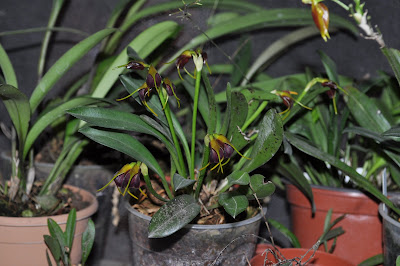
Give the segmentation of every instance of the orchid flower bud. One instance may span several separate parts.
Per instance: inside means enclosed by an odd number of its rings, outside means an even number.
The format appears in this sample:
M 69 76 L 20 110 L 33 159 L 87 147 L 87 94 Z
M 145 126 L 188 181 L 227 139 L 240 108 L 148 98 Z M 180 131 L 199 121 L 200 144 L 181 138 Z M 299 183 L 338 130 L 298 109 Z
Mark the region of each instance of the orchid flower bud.
M 324 4 L 315 0 L 313 0 L 311 4 L 312 6 L 311 11 L 312 9 L 312 16 L 315 24 L 319 30 L 322 38 L 326 41 L 330 38 L 328 30 L 329 24 L 329 12 L 327 6 Z
M 174 96 L 176 98 L 178 105 L 178 107 L 180 107 L 180 103 L 179 100 L 180 100 L 176 95 L 176 88 L 174 84 L 167 78 L 166 77 L 163 81 L 163 86 L 165 89 L 167 93 L 167 99 L 165 105 L 164 103 L 164 107 L 168 100 L 169 95 L 170 96 Z
M 129 191 L 130 188 L 139 189 L 141 193 L 145 196 L 147 195 L 140 189 L 140 179 L 142 175 L 141 171 L 148 168 L 141 162 L 133 162 L 125 165 L 118 171 L 117 171 L 111 181 L 102 188 L 97 191 L 100 191 L 104 189 L 114 181 L 120 194 L 124 196 L 128 191 L 128 194 L 137 199 L 139 199 Z M 121 188 L 125 188 L 122 193 Z

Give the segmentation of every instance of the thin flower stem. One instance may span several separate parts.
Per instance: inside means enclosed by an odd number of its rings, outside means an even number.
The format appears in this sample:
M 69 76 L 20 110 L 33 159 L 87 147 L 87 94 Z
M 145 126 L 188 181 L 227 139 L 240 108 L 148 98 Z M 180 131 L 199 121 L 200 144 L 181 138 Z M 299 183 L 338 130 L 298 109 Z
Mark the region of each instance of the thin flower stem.
M 348 6 L 340 1 L 338 0 L 332 0 L 330 1 L 334 2 L 343 8 L 347 11 L 351 10 L 350 9 L 349 6 Z
M 191 165 L 190 174 L 192 179 L 194 179 L 195 151 L 196 130 L 196 126 L 197 114 L 199 95 L 201 78 L 201 71 L 197 71 L 196 76 L 195 90 L 194 103 L 193 109 L 192 126 L 192 130 L 191 149 Z
M 171 134 L 178 157 L 179 162 L 180 166 L 178 167 L 176 168 L 181 169 L 181 170 L 180 174 L 185 177 L 187 175 L 184 161 L 180 145 L 174 128 L 170 110 L 169 103 L 168 102 L 165 106 L 164 111 L 170 130 Z M 161 102 L 162 103 L 166 102 L 162 91 L 160 88 L 159 93 L 159 98 Z
M 251 123 L 257 118 L 267 105 L 268 103 L 268 101 L 263 101 L 258 108 L 252 115 L 245 123 L 241 129 L 244 132 Z

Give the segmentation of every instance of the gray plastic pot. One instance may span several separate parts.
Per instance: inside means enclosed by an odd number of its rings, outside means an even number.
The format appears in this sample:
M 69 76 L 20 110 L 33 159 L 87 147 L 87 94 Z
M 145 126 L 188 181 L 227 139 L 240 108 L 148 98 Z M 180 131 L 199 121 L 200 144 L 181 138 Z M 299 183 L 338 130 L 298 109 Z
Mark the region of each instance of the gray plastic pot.
M 388 215 L 388 209 L 382 202 L 379 206 L 379 212 L 382 217 L 383 223 L 383 232 L 384 254 L 384 265 L 396 265 L 396 259 L 400 254 L 400 223 Z M 400 206 L 400 196 L 396 196 L 389 199 L 398 206 Z
M 216 260 L 215 265 L 247 265 L 247 259 L 250 261 L 254 253 L 261 219 L 261 214 L 244 221 L 234 223 L 217 225 L 188 225 L 183 228 L 169 237 L 158 239 L 148 239 L 148 227 L 151 217 L 145 215 L 137 211 L 126 200 L 126 207 L 129 212 L 129 228 L 133 251 L 133 265 L 210 265 Z

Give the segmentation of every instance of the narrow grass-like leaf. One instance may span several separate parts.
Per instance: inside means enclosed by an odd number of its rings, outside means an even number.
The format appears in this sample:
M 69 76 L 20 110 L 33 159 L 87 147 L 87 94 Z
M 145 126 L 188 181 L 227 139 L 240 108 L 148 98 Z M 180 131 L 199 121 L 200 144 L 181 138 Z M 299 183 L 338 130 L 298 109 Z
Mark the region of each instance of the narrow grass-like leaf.
M 80 42 L 70 49 L 48 70 L 34 90 L 32 94 L 30 99 L 30 103 L 32 111 L 36 110 L 40 103 L 44 98 L 56 82 L 79 60 L 93 48 L 93 47 L 110 34 L 116 30 L 112 29 L 104 29 L 94 34 Z
M 301 248 L 300 242 L 299 241 L 295 234 L 289 230 L 289 229 L 279 222 L 273 219 L 267 219 L 268 223 L 270 224 L 278 230 L 290 241 L 294 248 Z
M 397 207 L 385 196 L 372 184 L 362 176 L 356 172 L 353 168 L 336 158 L 331 155 L 324 152 L 311 145 L 305 141 L 293 134 L 288 132 L 284 132 L 286 137 L 292 145 L 296 147 L 303 152 L 320 160 L 328 163 L 337 168 L 350 177 L 359 187 L 368 192 L 385 204 L 395 212 L 400 215 L 400 209 Z
M 81 245 L 82 249 L 82 257 L 81 262 L 84 266 L 89 256 L 93 246 L 95 237 L 95 225 L 91 218 L 90 220 L 89 218 L 87 227 L 83 233 L 82 237 L 82 241 Z
M 179 28 L 178 24 L 172 21 L 164 21 L 153 26 L 147 29 L 137 36 L 127 47 L 131 47 L 136 51 L 141 58 L 145 58 L 158 47 L 167 39 L 175 35 L 175 34 Z M 119 66 L 126 64 L 129 60 L 127 52 L 127 48 L 124 48 L 121 52 L 105 72 L 103 78 L 99 82 L 92 92 L 92 96 L 95 97 L 101 98 L 107 95 L 107 94 L 113 85 L 117 80 L 119 76 L 124 70 L 124 68 L 115 68 Z M 157 35 L 157 38 L 153 37 Z
M 13 67 L 9 58 L 1 43 L 0 44 L 0 66 L 1 70 L 3 73 L 6 83 L 7 84 L 15 87 L 18 88 L 17 78 Z
M 220 194 L 218 199 L 218 203 L 222 205 L 227 213 L 231 215 L 234 218 L 242 212 L 247 208 L 249 204 L 248 200 L 246 196 L 234 191 L 232 192 L 228 192 Z
M 38 66 L 38 77 L 40 78 L 42 75 L 45 63 L 46 53 L 47 55 L 47 50 L 51 35 L 52 35 L 52 31 L 48 30 L 46 32 L 42 43 Z M 47 28 L 51 28 L 54 26 L 60 11 L 64 3 L 64 0 L 53 0 L 53 4 L 48 23 Z
M 31 147 L 34 143 L 38 136 L 52 123 L 65 114 L 67 110 L 77 107 L 92 104 L 97 103 L 101 100 L 97 99 L 88 97 L 76 97 L 58 106 L 44 114 L 37 120 L 31 129 L 30 129 L 25 143 L 23 156 L 25 159 Z
M 400 51 L 396 49 L 392 48 L 387 48 L 385 47 L 381 49 L 381 50 L 386 57 L 392 69 L 395 74 L 397 80 L 400 85 Z
M 200 210 L 200 206 L 197 202 L 194 197 L 190 195 L 185 194 L 176 197 L 172 200 L 168 202 L 164 205 L 155 213 L 150 222 L 149 227 L 149 238 L 160 238 L 168 236 L 174 233 L 189 223 L 199 214 Z
M 217 106 L 213 89 L 211 86 L 208 76 L 206 68 L 203 68 L 202 73 L 202 80 L 204 84 L 206 93 L 207 93 L 208 105 L 208 119 L 204 119 L 208 121 L 207 134 L 211 134 L 215 133 L 215 131 L 217 124 L 218 113 L 217 110 Z
M 13 86 L 9 85 L 0 85 L 0 96 L 6 108 L 15 127 L 19 140 L 20 145 L 23 145 L 28 131 L 30 118 L 31 118 L 31 110 L 29 104 L 28 98 L 23 93 Z M 19 148 L 22 149 L 22 146 Z
M 329 79 L 334 82 L 339 83 L 339 79 L 335 62 L 325 53 L 323 51 L 319 50 L 318 53 L 324 66 L 324 67 Z
M 140 142 L 131 136 L 127 134 L 109 131 L 100 130 L 88 127 L 84 127 L 79 130 L 80 132 L 89 138 L 103 145 L 111 148 L 121 152 L 137 160 L 142 162 L 146 165 L 162 178 L 164 178 L 164 174 L 162 170 L 157 161 L 147 148 Z

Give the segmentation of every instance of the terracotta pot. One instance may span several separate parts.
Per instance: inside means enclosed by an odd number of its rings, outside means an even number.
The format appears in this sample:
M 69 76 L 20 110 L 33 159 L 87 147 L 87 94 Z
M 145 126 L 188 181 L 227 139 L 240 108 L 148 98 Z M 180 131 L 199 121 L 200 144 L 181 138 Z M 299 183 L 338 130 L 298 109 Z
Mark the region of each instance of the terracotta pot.
M 316 207 L 316 211 L 314 217 L 312 214 L 310 201 L 293 185 L 287 185 L 287 198 L 291 206 L 291 213 L 292 229 L 294 233 L 299 239 L 301 246 L 305 248 L 311 248 L 322 234 L 326 215 L 329 209 L 333 208 L 332 221 L 342 215 L 346 214 L 345 218 L 337 224 L 344 229 L 345 233 L 337 238 L 337 242 L 333 254 L 337 255 L 355 264 L 357 264 L 372 256 L 383 253 L 382 242 L 382 224 L 378 215 L 378 204 L 367 196 L 357 190 L 347 189 L 335 189 L 318 186 L 312 186 L 314 200 Z M 330 247 L 333 240 L 328 242 Z M 320 248 L 322 251 L 323 247 L 321 244 Z
M 0 216 L 0 260 L 2 266 L 29 265 L 48 265 L 46 257 L 46 251 L 47 247 L 44 241 L 43 235 L 48 234 L 47 219 L 51 218 L 59 224 L 64 231 L 65 229 L 68 214 L 54 216 L 25 218 L 27 217 L 4 217 Z M 88 220 L 98 209 L 98 203 L 96 199 L 91 193 L 76 187 L 65 185 L 65 187 L 80 195 L 83 201 L 90 202 L 89 206 L 81 210 L 77 211 L 77 219 L 74 239 L 71 252 L 71 260 L 72 264 L 78 264 L 81 259 L 81 243 L 82 235 L 87 226 Z
M 276 254 L 280 260 L 289 260 L 297 258 L 296 259 L 298 263 L 301 258 L 301 262 L 302 266 L 308 260 L 307 265 L 324 266 L 353 266 L 354 264 L 342 258 L 332 254 L 320 251 L 313 252 L 307 249 L 297 248 L 285 248 L 283 249 L 279 248 L 279 252 L 275 251 L 275 255 Z M 265 244 L 257 244 L 257 250 L 262 250 L 262 252 L 253 257 L 250 262 L 251 266 L 256 266 L 271 265 L 278 262 L 277 258 L 270 252 L 262 253 L 268 249 L 274 250 L 271 245 Z M 267 253 L 267 261 L 264 260 Z M 295 263 L 293 261 L 293 265 L 300 265 Z
M 133 265 L 210 265 L 216 260 L 216 265 L 247 265 L 247 259 L 251 258 L 254 252 L 261 220 L 260 214 L 252 218 L 239 222 L 227 224 L 213 225 L 205 225 L 189 224 L 174 234 L 165 238 L 153 239 L 148 239 L 148 227 L 151 217 L 145 215 L 137 211 L 126 201 L 126 207 L 129 212 L 129 226 L 130 236 L 132 243 L 132 251 Z

